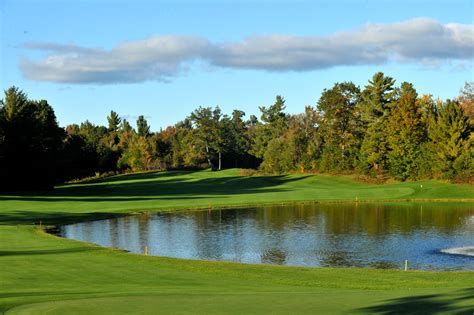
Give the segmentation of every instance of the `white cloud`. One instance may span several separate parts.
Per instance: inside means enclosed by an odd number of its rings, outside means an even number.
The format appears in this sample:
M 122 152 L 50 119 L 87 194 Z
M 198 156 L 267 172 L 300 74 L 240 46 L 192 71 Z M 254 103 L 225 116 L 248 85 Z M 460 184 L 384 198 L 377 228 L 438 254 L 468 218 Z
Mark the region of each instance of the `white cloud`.
M 186 36 L 161 36 L 130 42 L 125 42 L 108 51 L 103 49 L 91 49 L 70 45 L 60 45 L 48 43 L 41 43 L 27 44 L 24 48 L 48 51 L 49 55 L 45 59 L 33 60 L 23 58 L 20 62 L 20 68 L 26 77 L 33 80 L 72 83 L 131 83 L 149 80 L 166 80 L 180 71 L 186 61 L 204 57 L 209 49 L 210 44 L 207 40 L 199 38 Z
M 140 40 L 121 43 L 110 50 L 49 43 L 30 43 L 25 45 L 26 49 L 42 50 L 47 53 L 46 58 L 33 60 L 24 57 L 19 64 L 25 77 L 33 80 L 66 83 L 131 83 L 151 80 L 166 81 L 182 72 L 193 60 L 201 60 L 218 67 L 242 69 L 259 69 L 269 71 L 307 71 L 328 68 L 343 65 L 370 65 L 386 63 L 390 61 L 440 65 L 454 61 L 465 62 L 472 62 L 474 50 L 474 26 L 469 24 L 442 24 L 435 20 L 424 18 L 420 18 L 397 23 L 385 24 L 368 24 L 356 30 L 342 32 L 327 36 L 298 36 L 280 35 L 254 36 L 239 42 L 229 42 L 213 43 L 203 37 L 187 36 L 158 36 Z
M 333 67 L 340 65 L 379 64 L 391 60 L 407 62 L 442 62 L 453 59 L 472 59 L 474 50 L 474 29 L 472 25 L 450 24 L 443 25 L 433 20 L 420 18 L 403 22 L 390 24 L 369 24 L 355 31 L 344 32 L 324 37 L 268 36 L 250 38 L 240 43 L 225 44 L 221 46 L 222 53 L 213 62 L 218 65 L 228 67 L 254 68 L 277 71 L 290 70 L 309 70 Z

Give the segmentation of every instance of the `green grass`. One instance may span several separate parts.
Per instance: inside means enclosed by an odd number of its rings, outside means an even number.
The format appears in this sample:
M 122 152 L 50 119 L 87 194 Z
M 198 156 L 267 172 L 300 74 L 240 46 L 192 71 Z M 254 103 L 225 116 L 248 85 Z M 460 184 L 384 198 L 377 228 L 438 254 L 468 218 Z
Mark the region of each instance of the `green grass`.
M 172 172 L 136 174 L 111 177 L 93 183 L 65 185 L 47 193 L 25 193 L 0 196 L 0 312 L 28 314 L 45 312 L 57 314 L 72 313 L 241 313 L 310 313 L 314 314 L 349 313 L 413 314 L 420 313 L 472 314 L 474 307 L 474 272 L 433 272 L 361 269 L 354 268 L 338 269 L 306 268 L 260 265 L 245 265 L 223 262 L 191 261 L 160 257 L 147 257 L 60 238 L 45 233 L 33 226 L 41 220 L 43 224 L 57 224 L 106 217 L 139 211 L 149 211 L 191 208 L 236 206 L 250 204 L 298 202 L 303 201 L 358 201 L 457 200 L 473 202 L 474 186 L 449 184 L 436 181 L 373 185 L 354 182 L 350 177 L 314 176 L 297 175 L 262 177 L 240 177 L 237 169 L 220 172 Z

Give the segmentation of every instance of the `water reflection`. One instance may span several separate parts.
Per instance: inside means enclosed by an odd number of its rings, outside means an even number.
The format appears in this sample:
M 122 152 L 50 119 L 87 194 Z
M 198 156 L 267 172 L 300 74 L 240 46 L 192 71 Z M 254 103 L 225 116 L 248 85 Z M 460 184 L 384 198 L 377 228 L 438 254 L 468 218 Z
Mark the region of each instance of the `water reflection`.
M 273 249 L 265 250 L 261 255 L 261 262 L 264 263 L 275 264 L 279 264 L 281 265 L 285 263 L 287 256 L 286 252 L 278 248 L 271 248 Z
M 146 245 L 150 255 L 168 256 L 182 258 L 237 261 L 247 263 L 262 263 L 306 266 L 347 267 L 401 268 L 405 259 L 409 260 L 409 268 L 444 270 L 461 269 L 474 270 L 474 257 L 440 253 L 441 249 L 474 245 L 474 204 L 385 204 L 317 205 L 306 205 L 267 207 L 232 210 L 200 211 L 133 216 L 66 226 L 61 228 L 61 234 L 66 237 L 123 249 L 142 254 Z

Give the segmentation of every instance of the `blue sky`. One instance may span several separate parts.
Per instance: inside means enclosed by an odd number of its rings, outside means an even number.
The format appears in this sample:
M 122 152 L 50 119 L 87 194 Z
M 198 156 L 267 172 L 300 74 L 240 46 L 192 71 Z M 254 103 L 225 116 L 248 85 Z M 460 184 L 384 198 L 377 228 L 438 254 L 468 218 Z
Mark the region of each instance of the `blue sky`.
M 283 95 L 287 101 L 287 112 L 301 113 L 306 105 L 315 105 L 323 89 L 329 88 L 336 82 L 351 81 L 363 87 L 374 72 L 381 71 L 401 82 L 412 82 L 420 94 L 431 93 L 436 97 L 455 98 L 465 81 L 473 81 L 473 1 L 244 1 L 42 1 L 2 0 L 0 4 L 1 50 L 0 78 L 2 90 L 16 84 L 34 99 L 47 99 L 54 108 L 61 126 L 88 120 L 98 124 L 106 124 L 106 117 L 112 109 L 133 122 L 138 115 L 145 115 L 154 130 L 174 124 L 199 106 L 220 106 L 226 114 L 237 108 L 258 116 L 258 106 L 272 104 L 276 95 Z

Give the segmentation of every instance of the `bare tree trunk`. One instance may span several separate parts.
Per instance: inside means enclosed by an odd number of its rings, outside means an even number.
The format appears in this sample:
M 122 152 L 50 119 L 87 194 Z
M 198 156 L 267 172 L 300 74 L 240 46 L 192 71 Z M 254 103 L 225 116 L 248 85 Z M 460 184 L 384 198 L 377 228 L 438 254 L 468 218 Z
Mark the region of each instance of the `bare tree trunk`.
M 213 165 L 209 155 L 209 147 L 210 146 L 206 145 L 206 153 L 208 162 L 211 168 L 211 170 L 214 170 L 214 165 Z
M 222 162 L 221 152 L 219 152 L 219 169 L 218 167 L 219 171 L 221 170 Z

